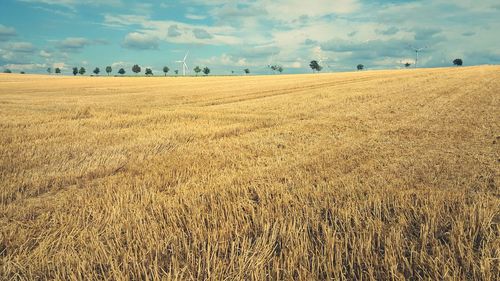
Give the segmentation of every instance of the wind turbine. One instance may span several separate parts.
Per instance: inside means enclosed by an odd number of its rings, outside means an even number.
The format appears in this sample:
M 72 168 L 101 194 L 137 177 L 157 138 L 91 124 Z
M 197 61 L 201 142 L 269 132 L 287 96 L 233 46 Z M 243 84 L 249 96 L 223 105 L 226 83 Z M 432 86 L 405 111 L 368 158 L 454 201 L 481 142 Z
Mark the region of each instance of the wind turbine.
M 328 61 L 330 61 L 330 58 L 326 56 L 325 55 L 325 54 L 321 47 L 317 46 L 319 47 L 314 48 L 313 52 L 316 57 L 318 57 L 318 64 L 326 69 L 328 69 L 328 71 L 331 71 L 330 65 L 329 65 Z
M 329 70 L 327 71 L 331 71 L 330 66 L 328 63 L 329 58 L 328 57 L 324 57 L 322 56 L 320 57 L 318 62 L 320 66 L 323 66 Z
M 279 53 L 272 52 L 270 58 L 268 58 L 268 64 L 267 66 L 268 70 L 272 71 L 273 75 L 275 71 L 274 69 L 273 71 L 273 68 L 275 61 L 274 62 L 275 58 L 275 56 Z
M 428 47 L 426 46 L 420 48 L 416 48 L 411 45 L 408 46 L 411 48 L 414 52 L 415 50 L 416 55 L 415 62 L 415 68 L 417 68 L 419 53 L 420 52 Z
M 186 52 L 184 59 L 180 61 L 175 61 L 178 63 L 182 63 L 183 76 L 186 76 L 186 72 L 190 71 L 189 70 L 187 65 L 186 62 L 187 57 L 188 57 L 189 52 L 190 51 Z

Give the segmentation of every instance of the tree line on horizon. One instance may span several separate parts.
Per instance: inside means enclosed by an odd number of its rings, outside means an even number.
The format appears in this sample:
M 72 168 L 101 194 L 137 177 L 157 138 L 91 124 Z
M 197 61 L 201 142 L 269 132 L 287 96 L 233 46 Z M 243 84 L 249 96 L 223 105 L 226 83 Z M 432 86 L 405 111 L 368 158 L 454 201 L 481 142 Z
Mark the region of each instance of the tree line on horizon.
M 72 70 L 73 75 L 75 76 L 79 74 L 84 75 L 87 71 L 85 67 L 73 67 Z M 198 66 L 193 69 L 197 73 L 202 72 L 206 75 L 210 74 L 210 70 L 207 66 L 202 69 Z M 136 75 L 142 72 L 142 68 L 137 64 L 134 64 L 131 69 Z M 151 68 L 145 68 L 144 72 L 146 76 L 154 75 Z M 105 71 L 109 77 L 112 72 L 112 66 L 106 66 Z M 96 75 L 100 75 L 98 74 L 101 73 L 100 67 L 96 67 L 92 72 Z M 117 72 L 118 74 L 122 75 L 126 74 L 126 70 L 124 68 L 120 68 Z M 170 69 L 168 66 L 164 66 L 162 70 L 166 76 Z M 61 74 L 61 68 L 55 68 L 54 71 L 57 74 Z M 47 67 L 47 71 L 50 75 L 52 73 L 52 69 Z M 177 76 L 179 74 L 179 70 L 174 70 L 174 72 Z M 245 69 L 246 74 L 248 69 Z
M 312 60 L 309 65 L 313 72 L 320 72 L 323 68 L 317 60 Z M 197 77 L 201 71 L 206 76 L 208 76 L 211 70 L 207 67 L 201 68 L 197 65 L 193 70 L 196 74 Z M 73 67 L 72 72 L 74 76 L 79 75 L 77 74 L 84 75 L 86 72 L 85 67 Z M 273 71 L 273 75 L 277 70 L 280 74 L 285 70 L 281 65 L 267 65 Z M 136 75 L 142 71 L 142 69 L 138 64 L 134 64 L 131 69 Z M 452 62 L 454 66 L 462 66 L 464 61 L 460 58 L 455 58 Z M 145 76 L 154 76 L 153 72 L 151 68 L 145 68 Z M 105 71 L 109 77 L 112 72 L 112 66 L 106 66 Z M 164 66 L 162 70 L 165 76 L 166 76 L 170 69 L 168 66 Z M 62 69 L 58 67 L 54 68 L 54 74 L 62 74 Z M 355 68 L 359 71 L 364 70 L 365 66 L 362 64 L 358 64 Z M 101 71 L 99 67 L 96 67 L 92 72 L 97 76 Z M 124 68 L 120 68 L 117 73 L 123 76 L 126 72 Z M 411 66 L 411 62 L 407 62 L 403 64 L 407 69 Z M 242 71 L 246 74 L 250 74 L 250 69 L 247 68 Z M 4 73 L 12 73 L 12 71 L 8 68 L 4 70 Z M 46 71 L 50 74 L 52 73 L 52 68 L 48 67 Z M 179 70 L 174 70 L 175 75 L 179 75 Z M 21 70 L 20 74 L 25 74 L 25 72 Z M 236 72 L 234 70 L 230 72 L 233 74 Z

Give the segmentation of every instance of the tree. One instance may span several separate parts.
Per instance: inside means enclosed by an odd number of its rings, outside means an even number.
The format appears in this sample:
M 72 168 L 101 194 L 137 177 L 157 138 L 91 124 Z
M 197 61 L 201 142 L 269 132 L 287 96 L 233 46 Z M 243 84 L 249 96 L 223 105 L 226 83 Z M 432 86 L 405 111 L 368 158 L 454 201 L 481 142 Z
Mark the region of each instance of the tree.
M 5 69 L 4 72 L 5 73 L 11 73 L 13 72 L 9 69 Z
M 277 66 L 275 65 L 271 65 L 270 67 L 273 72 L 273 75 L 277 69 Z
M 45 70 L 50 74 L 52 73 L 52 69 L 50 67 Z
M 60 74 L 61 73 L 61 69 L 57 67 L 56 69 L 55 67 L 55 72 L 56 74 Z
M 407 68 L 409 68 L 411 65 L 411 63 L 407 62 L 403 65 Z
M 196 66 L 193 70 L 195 71 L 196 75 L 197 77 L 199 73 L 200 72 L 203 70 L 198 66 Z
M 93 70 L 93 74 L 94 72 L 97 76 L 100 72 L 100 71 L 99 67 L 97 67 Z
M 77 67 L 73 67 L 72 72 L 75 77 L 78 73 L 78 68 Z
M 277 71 L 281 73 L 283 72 L 284 68 L 280 65 L 270 65 L 268 66 L 273 72 L 274 75 L 275 71 Z
M 203 72 L 206 76 L 207 75 L 210 73 L 210 69 L 208 67 L 204 67 L 206 68 L 203 68 Z
M 359 70 L 363 70 L 364 69 L 364 65 L 362 64 L 358 64 L 357 67 L 358 72 Z
M 165 75 L 166 77 L 166 75 L 169 71 L 170 70 L 169 67 L 165 66 L 163 67 L 163 71 Z
M 132 68 L 132 71 L 137 74 L 138 73 L 142 72 L 141 71 L 141 67 L 139 65 L 135 64 Z
M 453 59 L 453 64 L 456 66 L 462 66 L 463 64 L 463 60 L 459 58 L 458 58 L 454 60 Z
M 176 70 L 174 71 L 177 76 L 179 71 L 179 70 Z
M 108 76 L 109 76 L 109 75 L 112 71 L 112 67 L 111 66 L 107 66 L 105 70 Z
M 25 74 L 25 72 L 23 71 L 21 71 L 20 74 Z
M 148 68 L 146 68 L 145 73 L 147 75 L 153 75 L 152 69 Z
M 78 72 L 79 72 L 80 75 L 84 75 L 86 73 L 86 69 L 83 67 L 81 67 Z
M 247 67 L 245 70 L 244 68 L 244 73 L 247 74 L 251 73 L 250 72 L 250 71 Z
M 120 68 L 118 72 L 119 74 L 124 75 L 126 73 L 124 69 L 122 68 Z
M 318 72 L 322 70 L 322 66 L 320 66 L 318 62 L 316 60 L 312 60 L 309 65 L 310 65 L 310 66 L 313 71 L 314 73 L 314 71 L 318 71 Z

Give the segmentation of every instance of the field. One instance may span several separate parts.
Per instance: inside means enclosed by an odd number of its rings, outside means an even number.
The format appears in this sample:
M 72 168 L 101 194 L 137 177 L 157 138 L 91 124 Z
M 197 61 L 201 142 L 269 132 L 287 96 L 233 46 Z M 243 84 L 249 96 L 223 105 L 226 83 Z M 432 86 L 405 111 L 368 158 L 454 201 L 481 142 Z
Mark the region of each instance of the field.
M 229 77 L 126 77 L 65 77 L 5 74 L 0 76 L 0 280 L 74 279 L 255 280 L 373 280 L 500 280 L 500 66 L 476 67 L 359 72 L 355 73 Z

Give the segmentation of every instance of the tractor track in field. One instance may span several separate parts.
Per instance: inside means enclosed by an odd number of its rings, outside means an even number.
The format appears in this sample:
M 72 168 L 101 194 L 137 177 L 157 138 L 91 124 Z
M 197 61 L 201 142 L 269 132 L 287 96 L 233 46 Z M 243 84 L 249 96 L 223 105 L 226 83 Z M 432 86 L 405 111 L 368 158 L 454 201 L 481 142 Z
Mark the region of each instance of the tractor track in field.
M 388 81 L 396 80 L 406 78 L 404 77 L 409 76 L 416 77 L 413 75 L 409 75 L 405 73 L 407 75 L 397 76 L 399 77 L 389 76 L 379 77 L 375 76 L 371 76 L 353 79 L 310 84 L 305 86 L 299 86 L 276 90 L 275 89 L 263 91 L 256 92 L 252 92 L 244 95 L 233 95 L 209 101 L 203 102 L 205 103 L 199 106 L 203 107 L 207 107 L 230 104 L 235 103 L 268 98 L 286 95 L 298 92 L 306 91 L 308 90 L 327 89 L 339 86 L 343 86 L 350 85 L 356 83 L 370 82 L 375 80 Z M 418 77 L 425 77 L 425 75 L 417 76 Z M 197 102 L 193 104 L 200 103 L 201 102 Z
M 367 78 L 355 79 L 345 81 L 335 82 L 318 83 L 312 84 L 305 86 L 300 86 L 283 89 L 262 91 L 256 92 L 252 92 L 242 97 L 241 95 L 235 95 L 207 102 L 200 106 L 205 107 L 223 105 L 241 102 L 281 96 L 303 91 L 320 89 L 323 88 L 330 88 L 332 87 L 346 85 L 357 82 L 365 82 L 375 80 L 381 78 L 375 77 L 376 78 L 368 77 Z M 233 100 L 229 100 L 227 99 L 238 98 Z M 250 95 L 257 95 L 253 96 L 248 97 Z

